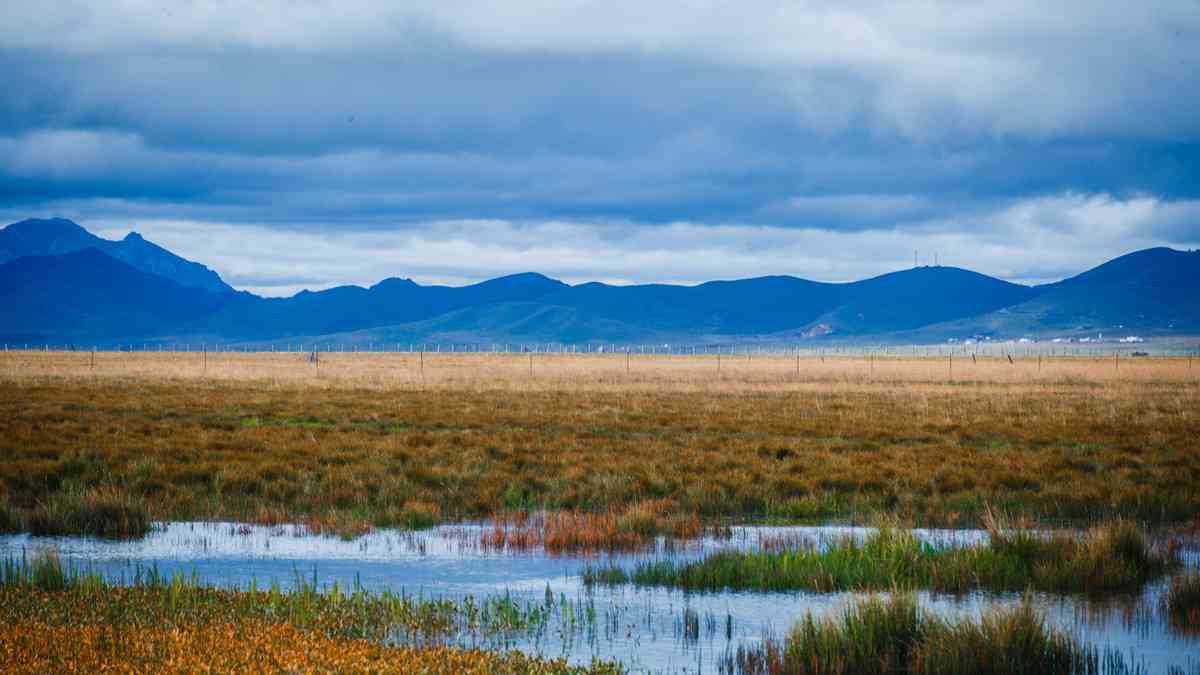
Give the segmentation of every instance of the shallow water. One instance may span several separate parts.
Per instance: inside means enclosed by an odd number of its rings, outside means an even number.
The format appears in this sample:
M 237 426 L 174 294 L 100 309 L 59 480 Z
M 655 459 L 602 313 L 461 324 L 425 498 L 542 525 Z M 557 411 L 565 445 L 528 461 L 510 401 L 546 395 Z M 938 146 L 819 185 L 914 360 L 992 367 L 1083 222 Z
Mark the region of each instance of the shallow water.
M 758 547 L 761 537 L 799 538 L 817 545 L 840 536 L 865 536 L 865 528 L 748 526 L 734 528 L 729 539 L 708 538 L 682 545 L 659 544 L 651 551 L 608 555 L 548 555 L 541 550 L 506 552 L 483 549 L 479 543 L 485 525 L 444 526 L 420 533 L 380 531 L 352 540 L 310 535 L 295 526 L 269 527 L 222 523 L 166 523 L 140 541 L 107 541 L 78 537 L 0 536 L 0 558 L 20 557 L 42 547 L 55 547 L 64 561 L 118 579 L 130 579 L 140 570 L 155 567 L 161 572 L 194 575 L 204 584 L 246 587 L 253 578 L 260 586 L 274 582 L 285 588 L 315 576 L 320 585 L 360 586 L 373 590 L 389 589 L 426 597 L 483 597 L 507 594 L 519 601 L 542 604 L 549 592 L 578 610 L 570 621 L 565 611 L 539 634 L 458 638 L 461 642 L 491 647 L 510 646 L 551 657 L 564 656 L 577 663 L 595 658 L 620 660 L 635 671 L 672 672 L 716 672 L 720 656 L 768 637 L 779 637 L 808 612 L 820 616 L 840 609 L 855 597 L 855 593 L 689 593 L 666 589 L 584 587 L 580 574 L 586 566 L 612 563 L 630 567 L 638 561 L 658 557 L 693 558 L 717 549 Z M 1193 667 L 1200 663 L 1200 639 L 1171 633 L 1157 608 L 1166 583 L 1152 586 L 1138 598 L 1100 604 L 1084 598 L 1039 594 L 1033 600 L 1051 623 L 1098 647 L 1117 650 L 1152 672 L 1165 672 L 1169 665 Z M 948 616 L 975 615 L 996 605 L 1012 606 L 1020 602 L 1020 594 L 975 593 L 956 597 L 922 592 L 917 596 L 926 607 Z M 932 542 L 966 545 L 987 539 L 982 531 L 917 530 L 917 535 Z M 1189 564 L 1197 564 L 1197 550 L 1184 550 Z

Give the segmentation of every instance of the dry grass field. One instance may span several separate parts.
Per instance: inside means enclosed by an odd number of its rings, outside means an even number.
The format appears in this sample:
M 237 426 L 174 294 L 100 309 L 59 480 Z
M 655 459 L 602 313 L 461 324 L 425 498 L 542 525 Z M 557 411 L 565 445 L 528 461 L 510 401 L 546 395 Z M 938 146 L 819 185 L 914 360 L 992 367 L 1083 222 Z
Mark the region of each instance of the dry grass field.
M 510 519 L 542 509 L 575 513 L 580 524 L 645 535 L 725 520 L 862 518 L 883 511 L 924 525 L 974 525 L 989 506 L 1042 520 L 1088 522 L 1120 515 L 1159 525 L 1192 522 L 1200 515 L 1200 370 L 1186 358 L 910 358 L 690 357 L 559 354 L 324 354 L 316 365 L 303 354 L 3 352 L 0 366 L 0 528 L 121 534 L 103 523 L 139 519 L 227 519 L 261 522 L 296 521 L 349 534 L 375 526 L 421 526 L 436 522 L 491 517 Z

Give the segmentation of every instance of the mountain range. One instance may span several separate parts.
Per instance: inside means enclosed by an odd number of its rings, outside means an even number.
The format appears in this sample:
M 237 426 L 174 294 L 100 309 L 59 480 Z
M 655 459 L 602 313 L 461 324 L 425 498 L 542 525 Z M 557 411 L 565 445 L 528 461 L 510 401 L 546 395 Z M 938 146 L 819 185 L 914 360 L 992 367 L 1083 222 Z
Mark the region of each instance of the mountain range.
M 404 278 L 388 278 L 368 288 L 345 286 L 281 298 L 265 298 L 233 289 L 208 267 L 181 257 L 132 233 L 119 241 L 103 239 L 67 219 L 21 221 L 0 229 L 0 340 L 11 343 L 109 345 L 124 342 L 233 342 L 261 344 L 306 341 L 353 343 L 449 342 L 728 341 L 751 339 L 782 341 L 931 341 L 978 336 L 995 338 L 1071 336 L 1100 332 L 1147 335 L 1200 335 L 1200 252 L 1155 248 L 1130 253 L 1060 282 L 1036 286 L 1016 284 L 955 267 L 922 266 L 848 283 L 823 283 L 785 275 L 709 282 L 693 286 L 654 284 L 619 286 L 597 283 L 569 285 L 536 273 L 515 274 L 463 287 L 425 286 Z

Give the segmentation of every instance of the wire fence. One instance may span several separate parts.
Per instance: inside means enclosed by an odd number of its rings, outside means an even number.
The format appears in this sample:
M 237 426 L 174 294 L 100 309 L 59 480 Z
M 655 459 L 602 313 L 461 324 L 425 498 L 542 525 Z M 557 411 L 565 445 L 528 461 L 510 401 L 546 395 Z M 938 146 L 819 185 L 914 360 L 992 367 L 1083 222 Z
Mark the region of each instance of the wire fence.
M 248 353 L 346 354 L 365 353 L 428 354 L 515 354 L 695 356 L 788 357 L 945 357 L 957 355 L 991 357 L 1035 357 L 1040 356 L 1094 358 L 1118 356 L 1137 357 L 1200 356 L 1200 340 L 1193 343 L 1179 340 L 1152 341 L 1075 342 L 1065 343 L 1050 341 L 968 341 L 935 345 L 853 344 L 819 346 L 780 343 L 716 342 L 690 343 L 540 342 L 380 342 L 357 343 L 310 341 L 247 344 L 243 343 L 133 342 L 87 345 L 68 343 L 3 343 L 3 351 L 73 352 Z

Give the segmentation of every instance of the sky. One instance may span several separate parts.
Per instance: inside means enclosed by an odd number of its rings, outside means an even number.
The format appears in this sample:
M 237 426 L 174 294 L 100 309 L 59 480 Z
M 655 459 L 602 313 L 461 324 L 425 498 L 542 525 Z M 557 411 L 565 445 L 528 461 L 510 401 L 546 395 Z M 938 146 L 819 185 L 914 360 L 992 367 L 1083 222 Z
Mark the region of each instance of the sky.
M 1153 246 L 1200 248 L 1200 0 L 901 2 L 740 0 L 736 2 L 371 0 L 143 1 L 0 2 L 0 222 L 61 215 L 109 238 L 132 231 L 211 267 L 236 287 L 272 296 L 399 276 L 430 283 L 464 284 L 509 273 L 537 271 L 569 282 L 688 282 L 774 274 L 844 282 L 935 260 L 1028 284 L 1066 277 L 1128 251 Z

